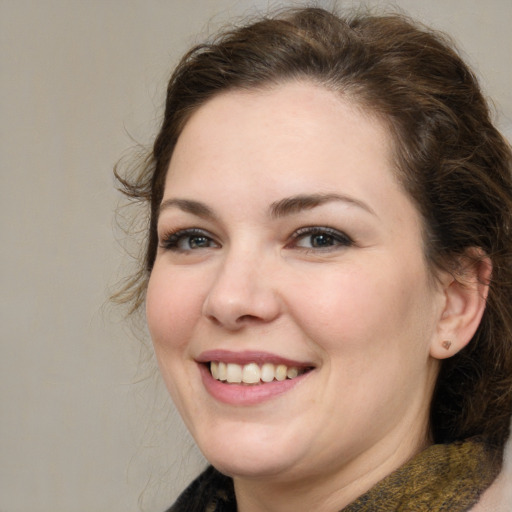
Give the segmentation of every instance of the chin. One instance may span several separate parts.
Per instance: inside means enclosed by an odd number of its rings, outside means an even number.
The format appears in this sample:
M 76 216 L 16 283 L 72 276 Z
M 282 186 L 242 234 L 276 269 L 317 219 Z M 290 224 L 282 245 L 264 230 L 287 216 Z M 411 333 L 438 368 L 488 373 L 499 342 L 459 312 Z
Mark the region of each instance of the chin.
M 262 457 L 260 453 L 254 457 L 250 454 L 242 455 L 238 454 L 238 456 L 229 459 L 221 455 L 217 457 L 213 455 L 209 456 L 210 463 L 219 471 L 227 476 L 248 479 L 263 479 L 281 477 L 287 474 L 289 468 L 294 466 L 293 461 L 286 461 L 278 457 L 274 454 L 270 454 L 266 457 Z
M 208 438 L 196 438 L 197 443 L 206 459 L 217 469 L 222 473 L 232 477 L 261 478 L 274 476 L 287 473 L 288 469 L 295 467 L 301 454 L 297 449 L 297 440 L 292 438 L 284 439 L 272 433 L 273 428 L 266 428 L 259 425 L 238 425 L 233 428 L 218 424 L 219 435 L 215 436 L 213 430 L 208 431 Z

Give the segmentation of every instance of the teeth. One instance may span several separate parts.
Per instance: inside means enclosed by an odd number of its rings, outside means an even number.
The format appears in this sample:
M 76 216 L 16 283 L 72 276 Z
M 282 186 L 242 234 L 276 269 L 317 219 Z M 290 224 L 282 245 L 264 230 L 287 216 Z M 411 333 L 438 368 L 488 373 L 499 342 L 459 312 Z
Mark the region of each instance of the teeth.
M 227 382 L 232 383 L 241 383 L 242 381 L 242 376 L 243 374 L 241 365 L 229 363 L 227 365 Z
M 211 362 L 210 365 L 210 369 L 211 373 L 214 378 L 215 379 L 219 380 L 219 369 L 218 371 L 219 363 L 217 362 Z
M 286 376 L 288 379 L 292 379 L 298 376 L 299 373 L 297 368 L 292 367 L 287 369 Z
M 261 372 L 259 366 L 255 363 L 251 363 L 243 367 L 242 374 L 242 381 L 245 383 L 252 384 L 260 382 Z
M 283 364 L 275 365 L 271 363 L 264 363 L 261 367 L 255 363 L 251 363 L 243 365 L 213 361 L 210 364 L 210 370 L 214 379 L 231 383 L 257 384 L 261 381 L 265 383 L 272 382 L 273 380 L 282 381 L 295 378 L 303 372 L 296 367 L 288 367 Z
M 218 379 L 223 381 L 227 380 L 227 367 L 226 363 L 220 362 L 218 364 Z
M 286 366 L 281 364 L 277 366 L 275 372 L 275 376 L 276 380 L 281 381 L 286 380 L 287 368 Z
M 266 363 L 262 365 L 261 372 L 261 380 L 266 383 L 270 382 L 274 380 L 275 372 L 275 366 L 271 363 Z

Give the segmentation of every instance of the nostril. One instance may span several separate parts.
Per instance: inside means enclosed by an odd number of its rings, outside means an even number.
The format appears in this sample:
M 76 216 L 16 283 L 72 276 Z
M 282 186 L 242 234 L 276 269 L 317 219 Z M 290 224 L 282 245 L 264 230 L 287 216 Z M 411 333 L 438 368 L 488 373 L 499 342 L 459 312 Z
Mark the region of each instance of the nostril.
M 208 315 L 205 315 L 214 325 L 219 326 L 221 325 L 221 323 L 215 316 L 211 314 L 206 314 Z
M 226 315 L 224 317 L 221 313 L 220 318 L 213 314 L 208 314 L 204 316 L 206 316 L 214 325 L 218 326 L 222 326 L 234 329 L 238 329 L 244 326 L 250 324 L 254 324 L 262 322 L 263 320 L 254 315 L 242 315 L 237 317 L 235 316 L 230 317 Z
M 238 324 L 239 323 L 258 322 L 262 320 L 256 316 L 252 315 L 241 315 L 237 320 Z

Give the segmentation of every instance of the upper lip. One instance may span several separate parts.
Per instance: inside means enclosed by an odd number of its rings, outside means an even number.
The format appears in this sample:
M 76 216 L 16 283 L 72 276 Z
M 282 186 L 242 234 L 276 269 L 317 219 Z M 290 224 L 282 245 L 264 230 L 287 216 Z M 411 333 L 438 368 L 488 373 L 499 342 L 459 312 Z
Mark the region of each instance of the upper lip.
M 195 360 L 199 363 L 207 363 L 213 361 L 218 361 L 228 363 L 233 363 L 241 365 L 245 365 L 251 363 L 263 364 L 266 363 L 272 363 L 276 365 L 282 364 L 291 367 L 296 367 L 301 368 L 315 366 L 308 362 L 303 362 L 287 358 L 271 353 L 259 351 L 245 351 L 237 352 L 220 349 L 216 350 L 210 350 L 202 352 Z

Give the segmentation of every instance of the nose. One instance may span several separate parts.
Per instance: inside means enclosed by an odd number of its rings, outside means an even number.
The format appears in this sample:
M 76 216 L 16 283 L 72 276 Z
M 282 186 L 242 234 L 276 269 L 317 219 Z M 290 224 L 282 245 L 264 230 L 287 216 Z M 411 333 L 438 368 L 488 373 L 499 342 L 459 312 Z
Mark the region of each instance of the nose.
M 281 311 L 281 303 L 274 285 L 274 273 L 269 262 L 246 253 L 229 255 L 221 264 L 203 304 L 203 313 L 209 320 L 230 330 L 238 330 L 249 324 L 262 324 L 270 322 L 277 318 Z

